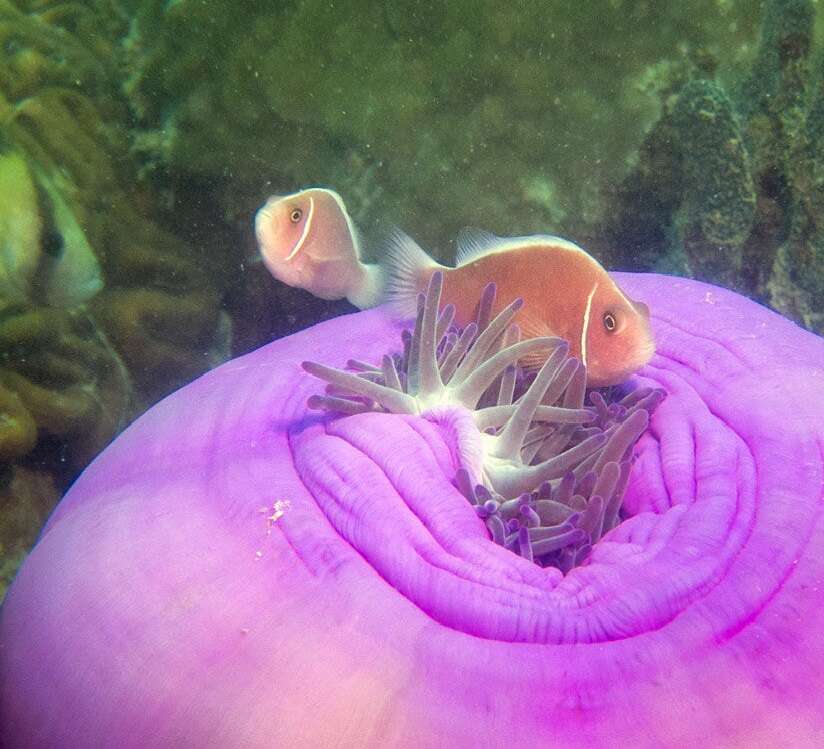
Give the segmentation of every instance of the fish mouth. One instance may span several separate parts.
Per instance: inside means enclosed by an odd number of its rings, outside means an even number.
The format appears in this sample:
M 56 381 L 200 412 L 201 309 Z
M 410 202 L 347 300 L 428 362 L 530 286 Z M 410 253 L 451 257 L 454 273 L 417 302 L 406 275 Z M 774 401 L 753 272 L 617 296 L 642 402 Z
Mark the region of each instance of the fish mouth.
M 591 368 L 592 378 L 592 386 L 598 387 L 602 387 L 621 384 L 648 364 L 652 358 L 656 350 L 654 341 L 649 340 L 640 346 L 636 354 L 630 359 L 628 363 L 619 370 L 612 370 L 613 374 L 609 376 L 596 376 L 599 368 L 595 363 Z

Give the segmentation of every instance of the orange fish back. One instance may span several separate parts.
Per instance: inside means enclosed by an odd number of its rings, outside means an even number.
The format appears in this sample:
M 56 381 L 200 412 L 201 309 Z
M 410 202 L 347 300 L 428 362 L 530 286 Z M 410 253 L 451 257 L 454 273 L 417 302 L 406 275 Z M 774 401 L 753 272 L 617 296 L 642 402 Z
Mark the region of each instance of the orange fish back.
M 580 356 L 580 342 L 587 299 L 598 280 L 596 265 L 581 251 L 548 243 L 529 246 L 483 255 L 460 266 L 444 270 L 443 302 L 456 305 L 456 323 L 464 325 L 475 318 L 477 300 L 488 282 L 495 280 L 497 292 L 493 316 L 518 296 L 524 300 L 524 306 L 516 319 L 524 338 L 550 335 L 562 337 L 569 341 L 572 355 Z M 429 281 L 430 271 L 425 274 L 424 284 Z

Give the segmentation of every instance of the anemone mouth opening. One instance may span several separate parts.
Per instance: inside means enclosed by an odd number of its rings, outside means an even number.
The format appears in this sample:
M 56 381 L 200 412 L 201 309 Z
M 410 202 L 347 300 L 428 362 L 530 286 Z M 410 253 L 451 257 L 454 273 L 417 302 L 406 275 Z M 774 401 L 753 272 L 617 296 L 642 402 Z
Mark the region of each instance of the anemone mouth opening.
M 442 273 L 433 273 L 425 294 L 419 295 L 415 327 L 402 333 L 402 350 L 384 356 L 380 365 L 351 359 L 346 371 L 307 361 L 303 365 L 307 372 L 327 382 L 326 394 L 310 396 L 308 407 L 345 415 L 373 412 L 426 415 L 443 406 L 459 406 L 471 411 L 481 448 L 462 456 L 453 483 L 485 524 L 493 542 L 541 567 L 553 567 L 564 574 L 587 561 L 594 545 L 621 522 L 623 499 L 633 461 L 633 448 L 665 394 L 663 390 L 625 385 L 587 390 L 586 365 L 570 355 L 568 342 L 558 338 L 535 338 L 522 341 L 514 318 L 523 303 L 517 298 L 492 319 L 496 290 L 494 282 L 487 285 L 477 305 L 475 320 L 462 328 L 454 325 L 454 306 L 440 307 Z

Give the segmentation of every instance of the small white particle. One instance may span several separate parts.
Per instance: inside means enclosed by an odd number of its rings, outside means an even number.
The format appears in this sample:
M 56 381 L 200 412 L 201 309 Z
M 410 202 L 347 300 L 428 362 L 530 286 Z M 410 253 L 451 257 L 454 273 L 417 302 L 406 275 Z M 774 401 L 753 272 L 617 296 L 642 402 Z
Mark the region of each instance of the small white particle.
M 270 527 L 282 517 L 289 508 L 291 504 L 289 500 L 277 500 L 272 506 L 272 514 L 267 519 Z

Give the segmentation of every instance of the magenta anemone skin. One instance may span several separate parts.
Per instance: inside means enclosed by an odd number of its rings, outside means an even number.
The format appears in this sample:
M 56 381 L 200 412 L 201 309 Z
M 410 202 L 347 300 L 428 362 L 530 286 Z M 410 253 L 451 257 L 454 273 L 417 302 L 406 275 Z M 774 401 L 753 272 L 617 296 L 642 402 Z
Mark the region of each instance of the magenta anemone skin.
M 596 545 L 588 563 L 567 573 L 543 569 L 492 543 L 484 525 L 452 483 L 469 412 L 447 407 L 420 417 L 372 413 L 338 418 L 306 410 L 306 398 L 323 388 L 299 366 L 307 357 L 339 368 L 351 357 L 374 362 L 398 347 L 399 326 L 380 309 L 328 321 L 222 366 L 163 401 L 134 424 L 91 465 L 60 504 L 8 593 L 0 624 L 0 717 L 5 745 L 12 747 L 684 747 L 821 747 L 824 734 L 824 415 L 824 342 L 779 316 L 724 289 L 672 277 L 625 275 L 620 281 L 631 296 L 649 303 L 659 351 L 637 379 L 668 391 L 640 442 L 624 505 L 629 517 Z

